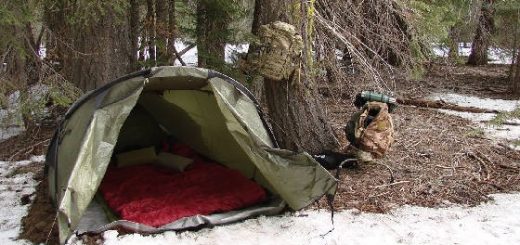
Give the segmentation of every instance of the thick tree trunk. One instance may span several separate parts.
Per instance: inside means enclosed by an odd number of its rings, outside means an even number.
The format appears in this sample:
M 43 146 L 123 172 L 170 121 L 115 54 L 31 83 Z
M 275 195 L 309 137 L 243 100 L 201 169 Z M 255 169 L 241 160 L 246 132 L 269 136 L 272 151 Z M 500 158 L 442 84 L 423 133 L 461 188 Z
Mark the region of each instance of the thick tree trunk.
M 205 67 L 218 69 L 224 62 L 225 54 L 225 33 L 227 29 L 228 17 L 223 11 L 220 15 L 215 13 L 215 12 L 219 10 L 211 0 L 200 0 L 197 5 L 197 28 L 196 26 L 197 38 L 198 66 Z
M 59 46 L 63 60 L 63 72 L 66 78 L 84 91 L 92 90 L 114 79 L 127 73 L 131 69 L 129 56 L 130 44 L 127 19 L 125 16 L 118 16 L 112 8 L 110 4 L 103 5 L 104 9 L 95 15 L 95 19 L 87 19 L 83 22 L 70 22 L 70 18 L 74 18 L 83 13 L 71 12 L 76 11 L 65 3 L 56 15 L 60 17 L 47 25 L 51 28 L 60 39 Z
M 306 151 L 312 154 L 320 153 L 326 150 L 337 150 L 339 145 L 332 129 L 329 124 L 329 120 L 325 117 L 323 107 L 318 99 L 318 95 L 314 89 L 306 86 L 299 81 L 298 74 L 294 74 L 292 80 L 276 81 L 265 78 L 265 94 L 272 126 L 280 147 L 296 151 Z
M 472 65 L 484 65 L 488 63 L 488 59 L 487 52 L 490 44 L 491 34 L 494 28 L 494 12 L 495 12 L 493 4 L 495 0 L 484 0 L 482 4 L 480 17 L 479 18 L 479 22 L 472 45 L 471 52 L 468 59 L 467 64 Z
M 297 151 L 306 151 L 312 154 L 322 152 L 326 150 L 338 150 L 339 144 L 331 127 L 326 117 L 317 92 L 314 87 L 314 82 L 312 77 L 306 77 L 302 70 L 297 69 L 293 74 L 290 79 L 284 79 L 280 81 L 273 80 L 266 77 L 264 81 L 265 93 L 268 110 L 271 121 L 272 128 L 281 148 Z M 270 23 L 279 20 L 292 22 L 290 17 L 286 14 L 290 12 L 288 7 L 290 3 L 283 1 L 271 1 L 262 1 L 262 6 L 255 6 L 255 11 L 260 11 L 260 13 L 256 12 L 253 27 Z M 258 0 L 255 4 L 259 4 Z

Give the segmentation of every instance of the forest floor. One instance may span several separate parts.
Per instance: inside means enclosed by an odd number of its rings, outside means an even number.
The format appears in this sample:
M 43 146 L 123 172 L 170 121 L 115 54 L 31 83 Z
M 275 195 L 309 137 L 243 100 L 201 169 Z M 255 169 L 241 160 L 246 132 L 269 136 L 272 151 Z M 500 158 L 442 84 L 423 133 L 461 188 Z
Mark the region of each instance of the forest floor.
M 494 137 L 501 133 L 516 135 L 520 128 L 500 125 L 491 125 L 494 115 L 481 115 L 481 113 L 461 113 L 410 106 L 401 106 L 392 114 L 395 130 L 395 142 L 385 157 L 378 162 L 382 164 L 362 165 L 355 169 L 343 169 L 340 176 L 340 185 L 334 204 L 337 210 L 356 208 L 362 211 L 377 212 L 385 212 L 393 208 L 407 204 L 428 207 L 440 207 L 454 203 L 474 206 L 489 199 L 488 194 L 520 191 L 520 154 L 511 144 L 517 144 L 514 138 L 505 139 Z M 507 76 L 508 67 L 503 65 L 492 65 L 480 67 L 432 65 L 427 75 L 420 81 L 401 80 L 395 83 L 399 85 L 395 90 L 396 96 L 408 98 L 428 98 L 432 99 L 456 97 L 455 102 L 464 106 L 469 102 L 474 102 L 469 106 L 502 106 L 505 108 L 490 108 L 502 111 L 514 111 L 518 101 L 513 101 L 514 95 L 510 93 Z M 346 121 L 356 109 L 346 101 L 339 101 L 328 97 L 327 103 L 333 124 L 342 144 L 347 144 L 343 131 Z M 488 118 L 490 124 L 469 119 Z M 327 208 L 325 200 L 321 200 L 316 206 Z
M 384 213 L 404 205 L 410 205 L 426 207 L 448 207 L 454 204 L 473 206 L 492 199 L 489 194 L 520 191 L 520 151 L 514 150 L 515 140 L 494 137 L 489 130 L 514 131 L 518 129 L 505 128 L 467 119 L 438 110 L 408 106 L 400 106 L 392 115 L 394 121 L 396 141 L 386 156 L 378 162 L 382 164 L 362 165 L 355 169 L 344 169 L 340 175 L 340 185 L 334 203 L 335 210 L 354 209 L 366 212 Z M 396 82 L 395 94 L 400 97 L 421 98 L 446 94 L 458 94 L 497 99 L 515 99 L 514 95 L 510 94 L 507 84 L 507 67 L 498 65 L 479 67 L 432 65 L 427 75 L 419 81 L 402 80 Z M 33 164 L 20 165 L 22 173 L 32 172 L 31 178 L 41 182 L 36 188 L 35 195 L 29 195 L 33 203 L 21 200 L 22 204 L 28 207 L 28 215 L 22 219 L 22 238 L 38 243 L 45 242 L 54 219 L 54 214 L 46 195 L 46 182 L 42 173 L 44 168 L 40 161 Z M 46 147 L 53 132 L 52 128 L 28 129 L 30 130 L 0 143 L 0 159 L 6 161 L 17 161 L 45 154 Z M 342 143 L 346 144 L 343 129 L 347 119 L 356 110 L 349 99 L 325 97 L 328 115 Z M 307 209 L 328 208 L 324 199 Z

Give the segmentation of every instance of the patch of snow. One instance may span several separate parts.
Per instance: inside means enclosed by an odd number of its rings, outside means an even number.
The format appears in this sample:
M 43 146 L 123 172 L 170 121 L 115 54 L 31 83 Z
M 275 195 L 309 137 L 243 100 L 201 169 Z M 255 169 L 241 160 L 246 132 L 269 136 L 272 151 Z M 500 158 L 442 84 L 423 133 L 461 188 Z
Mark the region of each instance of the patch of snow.
M 520 138 L 520 126 L 516 125 L 494 125 L 487 123 L 495 118 L 496 114 L 492 113 L 479 113 L 461 112 L 442 109 L 438 111 L 448 114 L 461 117 L 469 120 L 477 124 L 484 132 L 487 136 L 493 139 L 512 141 L 519 140 Z M 502 111 L 514 111 L 520 104 L 520 100 L 507 100 L 486 98 L 457 94 L 444 94 L 436 93 L 428 97 L 431 99 L 436 100 L 440 100 L 462 106 L 481 108 Z M 520 119 L 513 119 L 506 121 L 513 123 L 520 123 Z M 510 145 L 511 148 L 520 150 L 520 147 Z
M 428 208 L 407 206 L 397 209 L 390 214 L 362 213 L 356 210 L 349 210 L 336 213 L 334 229 L 329 233 L 332 228 L 329 211 L 323 210 L 313 210 L 287 214 L 280 216 L 268 217 L 264 216 L 230 225 L 216 227 L 193 232 L 184 232 L 180 233 L 170 232 L 146 236 L 135 234 L 122 235 L 113 230 L 102 233 L 106 245 L 175 244 L 183 245 L 200 244 L 236 244 L 238 240 L 240 244 L 282 244 L 286 245 L 297 244 L 449 244 L 520 244 L 520 220 L 515 214 L 520 213 L 520 194 L 496 194 L 492 196 L 495 201 L 470 208 L 458 205 L 447 208 Z M 69 244 L 82 244 L 79 240 Z
M 433 100 L 442 100 L 446 102 L 468 107 L 475 107 L 485 109 L 503 111 L 512 111 L 520 105 L 520 101 L 516 100 L 490 99 L 492 98 L 481 98 L 474 96 L 464 95 L 452 93 L 437 93 L 428 97 Z
M 249 48 L 249 44 L 247 43 L 243 43 L 245 44 L 226 44 L 225 49 L 225 62 L 228 63 L 233 63 L 238 59 L 237 54 L 241 54 L 247 53 Z
M 32 195 L 35 191 L 35 187 L 37 183 L 33 178 L 33 173 L 22 173 L 16 174 L 14 171 L 20 167 L 26 166 L 30 164 L 43 163 L 45 156 L 34 156 L 29 160 L 14 162 L 0 161 L 0 207 L 2 207 L 2 211 L 0 213 L 0 244 L 4 245 L 9 244 L 30 244 L 29 242 L 21 240 L 16 240 L 20 232 L 21 226 L 21 220 L 27 213 L 29 205 L 22 205 L 21 200 L 23 196 Z
M 475 122 L 488 121 L 492 120 L 496 115 L 497 114 L 491 113 L 480 113 L 464 112 L 449 110 L 443 109 L 439 109 L 439 111 L 444 113 L 447 114 L 461 117 Z
M 234 63 L 237 59 L 237 54 L 242 53 L 246 53 L 249 48 L 249 43 L 243 43 L 241 44 L 225 44 L 225 62 L 229 64 Z M 198 55 L 197 46 L 194 46 L 182 55 L 181 56 L 182 60 L 185 62 L 187 66 L 197 66 L 198 62 Z M 178 39 L 175 42 L 175 47 L 178 52 L 182 51 L 186 48 L 191 44 Z M 145 50 L 144 56 L 147 60 L 149 57 L 149 53 Z M 176 66 L 180 66 L 181 64 L 179 60 L 177 59 L 174 64 Z
M 186 65 L 191 66 L 197 66 L 198 60 L 198 56 L 197 47 L 195 46 L 182 55 L 181 57 L 186 64 Z M 179 40 L 175 40 L 175 47 L 178 52 L 180 52 L 190 45 Z M 174 64 L 179 66 L 182 64 L 177 59 Z
M 505 50 L 497 48 L 490 48 L 488 51 L 488 58 L 490 59 L 489 63 L 492 64 L 512 64 L 512 56 L 510 52 L 506 52 Z
M 437 45 L 433 45 L 432 50 L 434 55 L 438 57 L 448 57 L 449 48 L 441 46 Z
M 498 48 L 489 48 L 488 51 L 489 64 L 512 64 L 512 57 L 511 53 L 506 50 Z M 448 47 L 436 44 L 432 45 L 432 51 L 435 56 L 440 57 L 448 57 L 449 49 Z M 471 43 L 467 44 L 468 43 L 458 43 L 458 56 L 469 56 L 471 52 Z
M 20 112 L 20 91 L 15 91 L 8 97 L 7 102 L 7 109 L 0 109 L 0 142 L 17 135 L 23 132 L 25 129 L 23 122 L 22 114 Z
M 18 135 L 25 131 L 25 129 L 26 128 L 14 126 L 16 127 L 0 127 L 0 142 L 2 142 L 5 140 Z M 1 110 L 0 113 L 1 114 L 2 114 Z

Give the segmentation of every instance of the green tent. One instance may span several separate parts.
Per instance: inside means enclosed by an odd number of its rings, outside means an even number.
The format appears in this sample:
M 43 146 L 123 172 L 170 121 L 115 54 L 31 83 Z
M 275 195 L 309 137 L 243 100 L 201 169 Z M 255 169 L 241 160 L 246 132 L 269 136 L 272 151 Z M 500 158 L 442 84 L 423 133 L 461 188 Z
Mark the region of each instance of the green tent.
M 121 227 L 143 233 L 154 233 L 169 230 L 179 230 L 207 225 L 215 225 L 238 221 L 252 216 L 277 214 L 287 207 L 297 210 L 307 206 L 325 194 L 334 194 L 337 184 L 336 180 L 308 154 L 304 152 L 299 153 L 277 148 L 276 141 L 265 121 L 258 105 L 251 93 L 240 83 L 220 73 L 205 69 L 189 67 L 158 67 L 127 75 L 88 93 L 71 106 L 55 134 L 47 154 L 47 172 L 51 197 L 56 207 L 60 239 L 62 243 L 75 232 L 99 232 L 112 228 Z M 268 203 L 226 213 L 190 217 L 161 227 L 153 227 L 122 220 L 118 220 L 81 230 L 80 224 L 83 216 L 92 203 L 114 153 L 137 144 L 152 144 L 165 135 L 171 135 L 188 145 L 202 155 L 232 169 L 238 170 L 246 177 L 255 181 L 267 190 L 274 198 Z

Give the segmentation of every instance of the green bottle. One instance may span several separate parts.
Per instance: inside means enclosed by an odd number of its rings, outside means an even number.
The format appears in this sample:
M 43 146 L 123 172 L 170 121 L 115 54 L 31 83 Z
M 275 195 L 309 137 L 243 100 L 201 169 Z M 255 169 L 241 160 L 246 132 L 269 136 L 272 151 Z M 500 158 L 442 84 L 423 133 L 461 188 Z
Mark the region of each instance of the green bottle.
M 396 98 L 391 97 L 384 94 L 371 91 L 362 91 L 361 93 L 356 96 L 356 101 L 353 103 L 357 106 L 356 107 L 360 108 L 366 103 L 372 101 L 380 102 L 388 104 L 389 112 L 393 112 L 397 107 L 397 103 Z
M 379 102 L 392 104 L 396 104 L 396 99 L 392 97 L 390 97 L 381 93 L 379 93 L 371 91 L 362 91 L 361 93 L 361 97 L 366 101 L 375 101 Z

